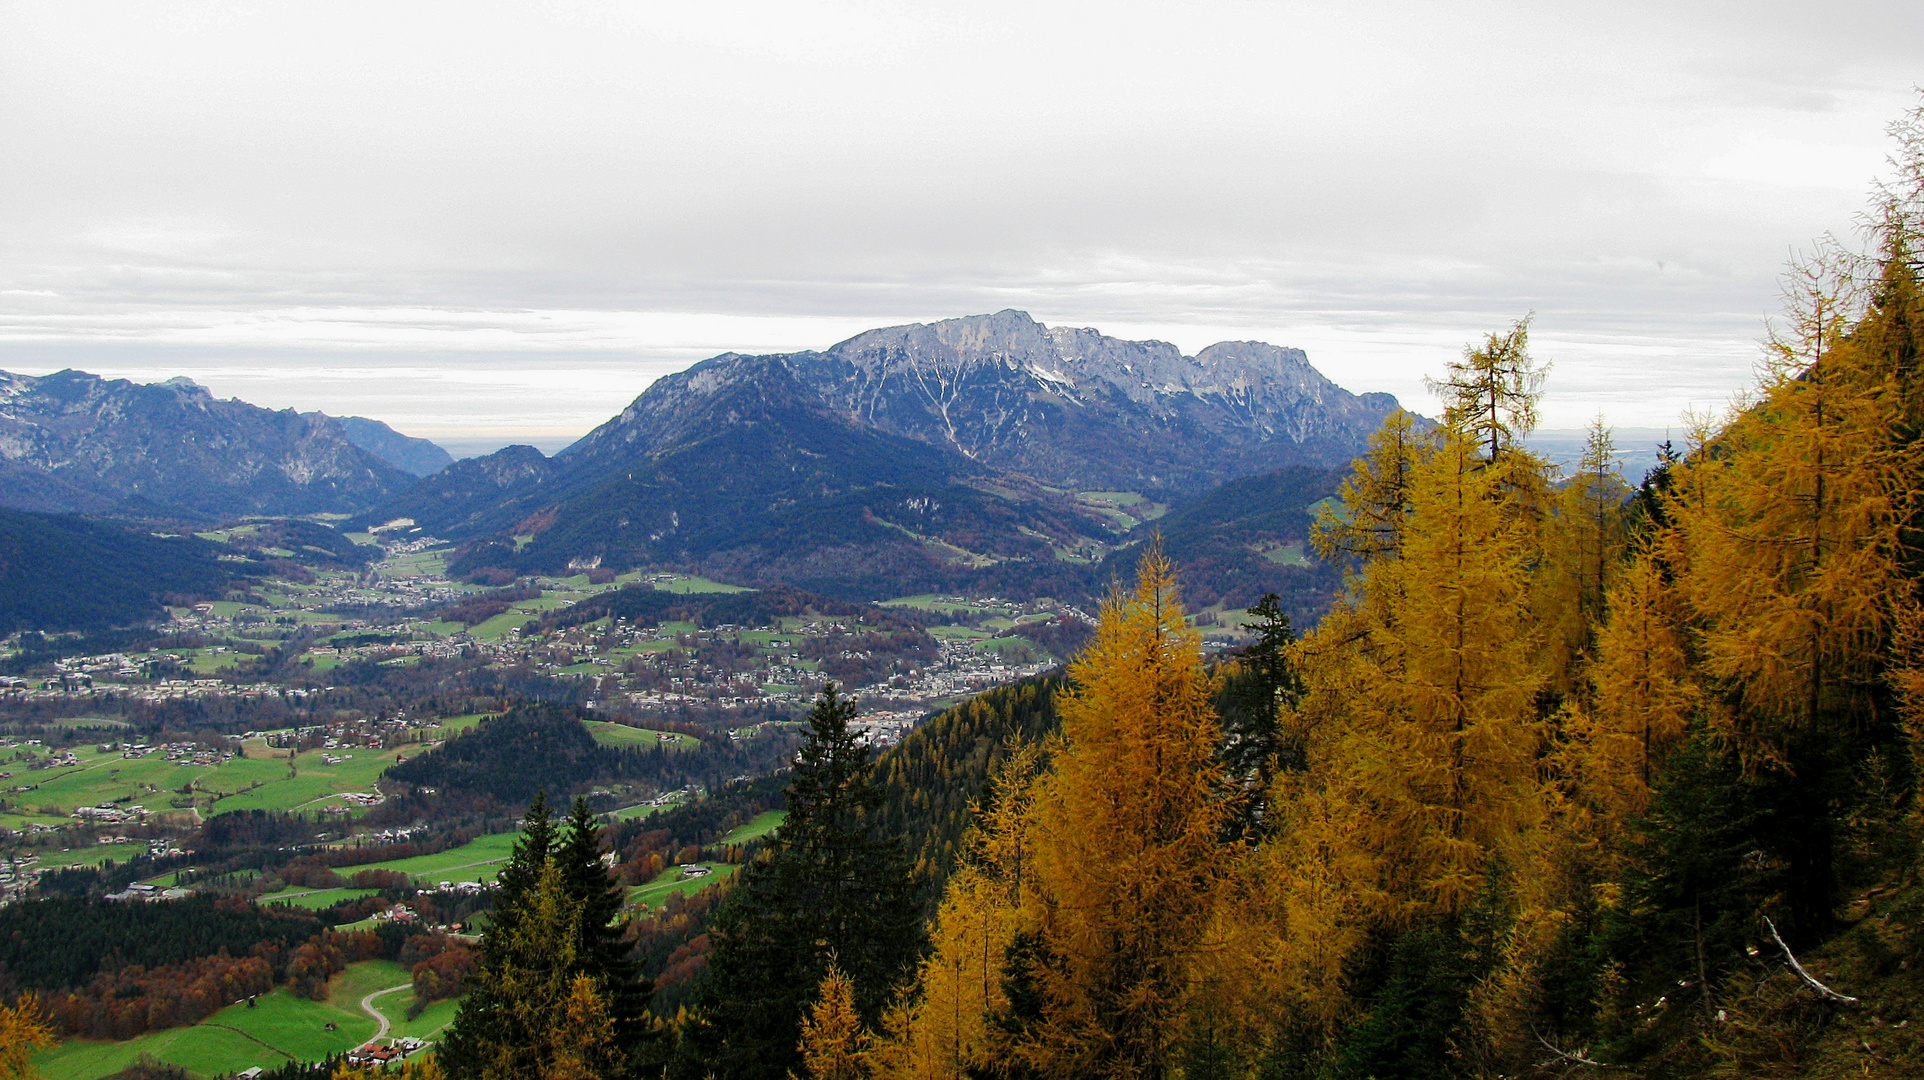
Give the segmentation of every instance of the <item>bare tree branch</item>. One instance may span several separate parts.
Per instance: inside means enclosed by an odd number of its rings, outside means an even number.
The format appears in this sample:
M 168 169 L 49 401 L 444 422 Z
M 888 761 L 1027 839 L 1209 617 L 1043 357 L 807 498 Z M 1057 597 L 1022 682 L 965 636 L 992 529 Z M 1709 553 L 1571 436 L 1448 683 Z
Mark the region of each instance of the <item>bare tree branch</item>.
M 1613 1070 L 1623 1070 L 1626 1066 L 1612 1065 L 1600 1062 L 1585 1056 L 1585 1048 L 1580 1048 L 1574 1053 L 1560 1049 L 1537 1032 L 1533 1031 L 1540 1043 L 1554 1054 L 1556 1060 L 1585 1067 Z
M 1820 997 L 1846 1004 L 1854 1004 L 1858 1002 L 1858 998 L 1838 993 L 1817 980 L 1803 967 L 1779 933 L 1771 919 L 1765 915 L 1764 920 L 1772 933 L 1773 937 L 1784 953 L 1790 966 L 1803 982 L 1818 993 Z

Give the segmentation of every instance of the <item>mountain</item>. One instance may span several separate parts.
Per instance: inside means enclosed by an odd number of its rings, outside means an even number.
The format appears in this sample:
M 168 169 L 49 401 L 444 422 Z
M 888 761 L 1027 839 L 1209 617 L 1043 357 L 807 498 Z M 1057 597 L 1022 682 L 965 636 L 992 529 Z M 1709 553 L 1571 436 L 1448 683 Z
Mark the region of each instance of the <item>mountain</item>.
M 360 511 L 411 486 L 415 478 L 354 444 L 342 424 L 325 416 L 264 409 L 235 399 L 217 400 L 204 388 L 183 377 L 148 385 L 68 370 L 39 378 L 0 372 L 0 504 L 30 510 L 202 518 Z
M 838 412 L 799 380 L 784 358 L 728 355 L 661 379 L 632 407 L 553 459 L 522 446 L 458 463 L 363 516 L 368 525 L 409 518 L 428 534 L 473 542 L 455 563 L 457 571 L 499 566 L 522 571 L 590 565 L 679 564 L 747 584 L 790 584 L 839 597 L 864 599 L 1018 579 L 1035 587 L 1076 591 L 1087 568 L 1057 557 L 1109 532 L 1102 519 L 1061 494 L 973 461 L 952 449 L 880 431 Z
M 344 429 L 350 442 L 397 469 L 417 477 L 433 475 L 453 463 L 454 459 L 447 450 L 430 440 L 402 435 L 383 422 L 361 417 L 338 417 L 334 420 Z
M 1025 594 L 1085 595 L 1095 569 L 1082 556 L 1118 544 L 1122 528 L 1078 491 L 1153 491 L 1175 499 L 1248 474 L 1339 465 L 1351 459 L 1396 402 L 1386 394 L 1352 395 L 1314 371 L 1300 351 L 1249 342 L 1217 344 L 1189 358 L 1165 343 L 1120 341 L 1091 331 L 1045 327 L 1019 311 L 871 331 L 821 352 L 758 356 L 724 354 L 657 381 L 618 415 L 551 459 L 527 446 L 457 463 L 363 516 L 368 525 L 408 519 L 423 533 L 472 543 L 456 567 L 525 571 L 587 565 L 689 564 L 742 583 L 784 583 L 860 599 L 958 587 Z M 1248 544 L 1286 544 L 1291 539 L 1272 529 Z
M 834 411 L 866 427 L 954 450 L 977 464 L 1020 473 L 1070 490 L 1200 491 L 1229 478 L 1299 464 L 1334 466 L 1350 461 L 1397 403 L 1391 394 L 1350 394 L 1314 369 L 1302 351 L 1255 342 L 1218 342 L 1190 358 L 1168 343 L 1124 341 L 1087 329 L 1047 327 L 1019 310 L 869 331 L 822 351 L 763 357 L 781 364 Z M 646 452 L 687 427 L 679 411 L 683 389 L 662 379 L 617 418 L 562 454 L 604 449 L 612 441 Z M 715 358 L 684 373 L 697 382 L 704 367 L 743 359 L 732 355 Z

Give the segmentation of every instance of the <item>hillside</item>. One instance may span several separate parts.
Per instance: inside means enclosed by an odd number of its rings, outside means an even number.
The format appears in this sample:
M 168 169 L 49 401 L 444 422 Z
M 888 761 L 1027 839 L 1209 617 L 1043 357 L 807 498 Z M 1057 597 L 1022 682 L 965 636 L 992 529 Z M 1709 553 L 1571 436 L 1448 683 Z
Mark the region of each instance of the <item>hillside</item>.
M 0 635 L 24 628 L 44 630 L 93 630 L 143 621 L 161 614 L 163 599 L 216 598 L 238 577 L 264 569 L 258 563 L 223 561 L 220 556 L 231 549 L 194 537 L 159 537 L 132 527 L 76 517 L 0 509 Z
M 384 422 L 361 417 L 336 417 L 335 421 L 345 431 L 350 442 L 397 469 L 417 477 L 429 476 L 451 465 L 455 460 L 445 449 L 429 440 L 407 436 L 396 431 Z
M 1000 582 L 1012 576 L 1070 592 L 1085 574 L 1080 566 L 1057 557 L 1111 535 L 1111 527 L 1092 511 L 1024 480 L 1000 475 L 955 452 L 857 424 L 834 412 L 777 359 L 725 357 L 661 381 L 642 396 L 648 410 L 631 410 L 551 460 L 524 446 L 458 464 L 363 516 L 368 524 L 409 518 L 429 534 L 456 539 L 527 537 L 501 564 L 518 571 L 551 571 L 574 565 L 626 567 L 651 563 L 687 565 L 740 584 L 788 584 L 837 596 L 866 599 Z
M 221 400 L 188 379 L 142 384 L 69 370 L 38 378 L 0 372 L 0 504 L 28 510 L 210 519 L 238 516 L 357 512 L 412 485 L 414 477 L 355 444 L 342 424 L 324 416 L 264 409 L 235 399 Z
M 572 566 L 674 565 L 749 585 L 787 584 L 842 597 L 872 599 L 935 591 L 1071 596 L 1095 593 L 1110 568 L 1096 566 L 1138 523 L 1103 501 L 1151 494 L 1164 502 L 1196 497 L 1228 479 L 1292 469 L 1291 479 L 1238 491 L 1238 497 L 1292 497 L 1312 473 L 1347 462 L 1396 402 L 1385 394 L 1354 396 L 1317 373 L 1300 351 L 1247 342 L 1217 344 L 1189 358 L 1165 343 L 1120 341 L 1089 330 L 1049 328 L 1016 311 L 871 331 L 819 353 L 719 356 L 657 381 L 621 413 L 551 459 L 526 446 L 458 463 L 361 516 L 367 526 L 408 519 L 425 535 L 501 546 L 494 564 L 510 572 L 549 572 Z M 1239 539 L 1197 546 L 1222 597 L 1297 587 L 1275 555 L 1304 536 L 1299 504 L 1286 501 L 1240 526 Z
M 1321 562 L 1308 547 L 1314 505 L 1334 495 L 1341 478 L 1340 471 L 1297 466 L 1271 473 L 1237 479 L 1180 504 L 1150 527 L 1134 530 L 1132 538 L 1151 531 L 1161 536 L 1164 549 L 1180 568 L 1186 596 L 1197 608 L 1245 609 L 1257 603 L 1265 593 L 1277 593 L 1296 626 L 1312 626 L 1340 587 L 1340 568 Z M 1141 540 L 1108 556 L 1100 568 L 1101 581 L 1129 580 L 1142 548 Z

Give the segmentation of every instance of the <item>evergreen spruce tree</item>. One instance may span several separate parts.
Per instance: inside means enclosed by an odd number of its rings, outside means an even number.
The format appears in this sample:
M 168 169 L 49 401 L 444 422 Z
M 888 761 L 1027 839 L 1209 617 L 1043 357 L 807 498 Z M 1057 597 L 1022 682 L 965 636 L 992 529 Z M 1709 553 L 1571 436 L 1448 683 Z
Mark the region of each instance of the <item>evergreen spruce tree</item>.
M 508 945 L 522 921 L 558 840 L 543 792 L 530 806 L 508 861 L 498 875 L 494 897 L 495 904 L 479 947 L 479 969 L 484 972 L 501 970 L 508 962 Z M 461 1004 L 454 1022 L 440 1040 L 437 1056 L 451 1078 L 466 1080 L 482 1076 L 485 1059 L 491 1056 L 490 1045 L 499 1038 L 501 1014 L 507 1003 L 497 998 L 486 981 L 478 978 Z
M 574 951 L 578 973 L 592 979 L 617 1046 L 625 1053 L 634 1053 L 650 1033 L 646 1010 L 653 988 L 642 978 L 617 921 L 625 899 L 622 886 L 602 860 L 602 833 L 583 799 L 577 798 L 552 857 L 558 866 L 569 897 L 581 906 L 581 916 L 575 925 Z
M 543 1075 L 557 1068 L 567 1072 L 593 1057 L 597 1076 L 605 1080 L 630 1073 L 652 1029 L 646 1013 L 649 987 L 630 958 L 616 921 L 623 900 L 621 888 L 601 861 L 601 833 L 584 801 L 577 798 L 567 821 L 557 829 L 542 795 L 528 810 L 522 834 L 498 879 L 495 908 L 481 943 L 479 970 L 438 1053 L 443 1065 L 455 1080 Z M 589 1054 L 566 1032 L 586 1024 L 605 1034 L 607 1043 Z
M 802 1017 L 833 964 L 847 977 L 857 1012 L 872 1024 L 896 987 L 912 973 L 922 939 L 916 885 L 899 841 L 881 834 L 874 821 L 881 794 L 872 783 L 870 751 L 850 725 L 857 708 L 831 684 L 817 700 L 786 796 L 788 815 L 767 858 L 749 865 L 713 922 L 707 982 L 699 997 L 701 1020 L 689 1034 L 695 1044 L 682 1059 L 694 1073 L 729 1080 L 777 1080 L 804 1066 L 798 1047 Z
M 1268 593 L 1246 613 L 1255 620 L 1247 626 L 1257 634 L 1257 640 L 1242 652 L 1240 669 L 1232 681 L 1229 706 L 1224 712 L 1224 764 L 1230 777 L 1242 785 L 1245 793 L 1241 825 L 1251 831 L 1260 831 L 1273 776 L 1278 769 L 1295 770 L 1305 767 L 1305 746 L 1299 732 L 1284 730 L 1283 717 L 1292 714 L 1303 689 L 1288 655 L 1296 635 L 1276 593 Z

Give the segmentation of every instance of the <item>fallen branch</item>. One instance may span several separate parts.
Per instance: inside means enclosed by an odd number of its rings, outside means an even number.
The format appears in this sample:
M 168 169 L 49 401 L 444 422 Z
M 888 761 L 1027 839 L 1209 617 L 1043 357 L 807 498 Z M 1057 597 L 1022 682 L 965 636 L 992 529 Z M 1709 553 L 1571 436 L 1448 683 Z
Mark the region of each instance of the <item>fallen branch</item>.
M 1586 1067 L 1614 1070 L 1620 1070 L 1627 1067 L 1598 1062 L 1584 1055 L 1584 1047 L 1573 1053 L 1561 1049 L 1546 1039 L 1539 1033 L 1533 1031 L 1540 1043 L 1553 1053 L 1557 1059 L 1569 1063 Z
M 1817 980 L 1803 967 L 1779 933 L 1771 919 L 1765 915 L 1765 921 L 1777 943 L 1783 951 L 1791 968 L 1803 982 L 1818 993 L 1820 997 L 1846 1004 L 1854 1004 L 1858 1002 L 1858 998 L 1838 993 Z

